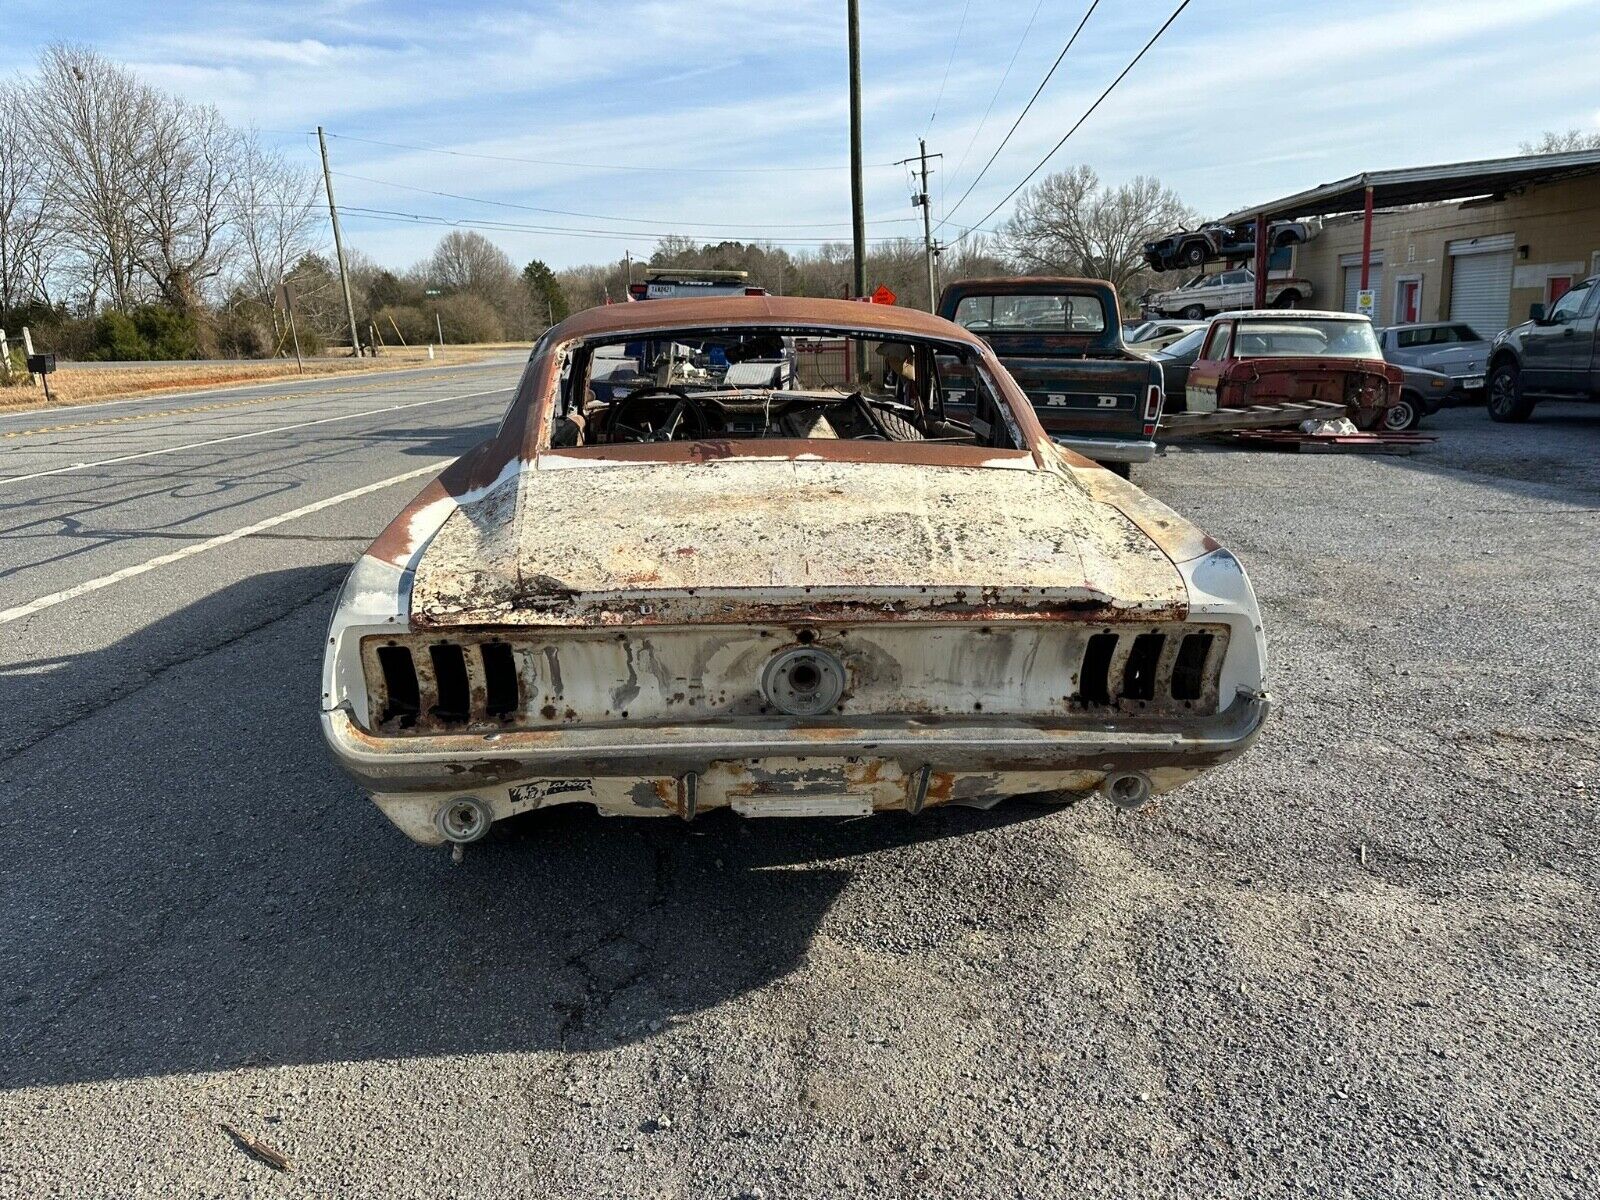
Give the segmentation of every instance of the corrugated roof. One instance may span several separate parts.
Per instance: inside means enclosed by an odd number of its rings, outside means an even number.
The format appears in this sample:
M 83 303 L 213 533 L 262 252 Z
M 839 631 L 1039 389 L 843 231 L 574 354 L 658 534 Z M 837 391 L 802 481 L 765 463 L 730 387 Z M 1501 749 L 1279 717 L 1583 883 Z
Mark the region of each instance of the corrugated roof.
M 1465 199 L 1473 196 L 1501 194 L 1517 188 L 1600 173 L 1600 150 L 1586 150 L 1454 163 L 1364 173 L 1229 214 L 1220 222 L 1230 225 L 1264 215 L 1274 219 L 1293 219 L 1362 211 L 1367 186 L 1373 187 L 1375 208 Z

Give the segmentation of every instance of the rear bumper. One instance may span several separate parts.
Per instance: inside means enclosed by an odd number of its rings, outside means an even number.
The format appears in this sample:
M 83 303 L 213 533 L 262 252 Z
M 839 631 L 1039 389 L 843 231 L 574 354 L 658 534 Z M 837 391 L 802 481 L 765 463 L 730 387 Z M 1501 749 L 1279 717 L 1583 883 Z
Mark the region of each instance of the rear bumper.
M 1051 433 L 1051 439 L 1058 444 L 1096 462 L 1146 463 L 1154 459 L 1158 451 L 1154 440 L 1105 438 L 1082 435 L 1059 434 Z
M 1152 792 L 1165 792 L 1242 753 L 1256 741 L 1271 704 L 1265 695 L 1242 692 L 1223 713 L 1199 718 L 1083 720 L 1046 724 L 966 720 L 874 720 L 845 725 L 762 720 L 738 724 L 535 730 L 480 734 L 373 736 L 356 725 L 344 707 L 322 713 L 324 733 L 337 761 L 408 835 L 421 842 L 441 841 L 432 819 L 443 800 L 469 794 L 500 819 L 531 808 L 585 801 L 610 814 L 692 816 L 697 811 L 725 805 L 750 815 L 789 815 L 849 811 L 828 805 L 854 802 L 862 812 L 982 801 L 1030 791 L 1094 791 L 1113 773 L 1139 772 L 1148 778 Z

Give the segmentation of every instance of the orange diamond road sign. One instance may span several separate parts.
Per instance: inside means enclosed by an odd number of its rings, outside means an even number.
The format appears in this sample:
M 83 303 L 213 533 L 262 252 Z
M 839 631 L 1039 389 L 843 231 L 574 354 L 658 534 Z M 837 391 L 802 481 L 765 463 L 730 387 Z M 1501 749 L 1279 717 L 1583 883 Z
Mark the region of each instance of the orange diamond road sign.
M 871 302 L 876 304 L 891 305 L 895 304 L 897 300 L 897 295 L 885 285 L 879 285 L 871 295 Z

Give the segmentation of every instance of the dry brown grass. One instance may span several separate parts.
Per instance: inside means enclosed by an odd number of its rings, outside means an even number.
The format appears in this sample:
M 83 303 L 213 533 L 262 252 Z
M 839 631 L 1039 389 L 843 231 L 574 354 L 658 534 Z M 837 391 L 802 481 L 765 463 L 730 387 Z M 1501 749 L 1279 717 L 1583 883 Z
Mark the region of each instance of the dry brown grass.
M 304 375 L 299 372 L 294 360 L 273 359 L 247 363 L 191 363 L 142 366 L 136 362 L 101 368 L 63 364 L 50 380 L 51 407 L 77 406 L 115 399 L 197 390 L 319 376 L 372 373 L 423 366 L 463 364 L 478 361 L 495 351 L 528 348 L 528 344 L 501 343 L 436 349 L 431 363 L 424 348 L 398 348 L 386 350 L 377 359 L 325 358 L 306 359 Z M 43 386 L 28 387 L 24 384 L 0 388 L 0 411 L 22 411 L 46 408 Z

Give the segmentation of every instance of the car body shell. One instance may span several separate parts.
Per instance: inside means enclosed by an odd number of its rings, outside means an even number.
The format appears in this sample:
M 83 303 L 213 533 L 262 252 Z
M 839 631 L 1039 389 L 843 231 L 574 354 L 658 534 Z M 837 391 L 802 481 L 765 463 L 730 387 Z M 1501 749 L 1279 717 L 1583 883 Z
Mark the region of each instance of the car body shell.
M 1320 356 L 1256 356 L 1236 352 L 1232 331 L 1253 324 L 1297 319 L 1365 323 L 1367 319 L 1347 313 L 1266 309 L 1224 313 L 1211 320 L 1204 345 L 1188 372 L 1185 388 L 1186 410 L 1192 414 L 1288 403 L 1343 403 L 1350 411 L 1351 419 L 1366 429 L 1377 425 L 1399 391 L 1404 379 L 1402 369 L 1379 358 Z M 1213 339 L 1223 336 L 1220 347 Z
M 1254 273 L 1242 268 L 1211 275 L 1199 275 L 1178 288 L 1146 295 L 1143 303 L 1146 312 L 1156 316 L 1200 318 L 1250 306 L 1254 303 Z M 1313 287 L 1309 280 L 1297 278 L 1268 278 L 1266 302 L 1275 307 L 1297 307 L 1313 296 Z
M 994 800 L 1026 792 L 1165 791 L 1240 753 L 1255 740 L 1268 706 L 1259 612 L 1243 570 L 1227 550 L 1141 491 L 1052 443 L 1019 389 L 981 338 L 926 313 L 836 301 L 741 298 L 615 306 L 575 314 L 540 340 L 498 433 L 445 470 L 382 533 L 354 567 L 333 614 L 324 661 L 322 723 L 334 756 L 400 828 L 420 843 L 469 840 L 451 814 L 477 810 L 488 823 L 529 809 L 576 801 L 610 814 L 690 816 L 723 805 L 749 815 L 847 815 Z M 552 447 L 564 369 L 595 339 L 675 335 L 684 329 L 818 331 L 931 342 L 965 356 L 1007 407 L 1011 448 L 922 442 L 761 439 Z M 839 667 L 843 685 L 831 706 L 810 716 L 774 709 L 773 666 L 799 655 Z

